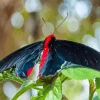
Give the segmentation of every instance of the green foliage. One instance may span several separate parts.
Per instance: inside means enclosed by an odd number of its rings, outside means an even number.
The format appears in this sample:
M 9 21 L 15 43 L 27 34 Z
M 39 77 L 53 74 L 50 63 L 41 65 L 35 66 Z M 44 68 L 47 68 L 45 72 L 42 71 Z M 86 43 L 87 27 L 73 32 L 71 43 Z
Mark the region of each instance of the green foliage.
M 2 73 L 0 73 L 0 81 L 3 81 L 10 78 L 14 76 L 14 71 L 13 73 L 12 69 L 8 69 L 10 70 L 7 70 Z
M 78 80 L 89 79 L 90 80 L 95 78 L 96 77 L 100 77 L 100 72 L 92 69 L 82 67 L 78 66 L 72 66 L 72 67 L 62 70 L 62 75 L 63 73 L 66 77 L 70 77 L 69 78 Z
M 98 94 L 99 100 L 100 98 L 100 78 L 96 78 L 96 90 Z
M 18 82 L 19 83 L 21 84 L 25 81 L 23 81 L 18 77 L 14 76 L 14 73 L 15 67 L 12 68 L 7 70 L 1 73 L 0 74 L 0 82 L 2 82 L 8 79 L 14 81 Z
M 90 84 L 90 93 L 89 91 L 90 96 L 89 100 L 92 100 L 94 92 L 95 92 L 95 90 L 97 91 L 99 98 L 100 96 L 100 72 L 92 69 L 81 67 L 83 66 L 73 66 L 69 67 L 66 67 L 61 70 L 62 71 L 57 72 L 54 76 L 50 76 L 44 77 L 40 79 L 39 79 L 35 82 L 34 82 L 31 80 L 23 81 L 19 78 L 13 76 L 12 75 L 10 79 L 14 81 L 16 81 L 20 83 L 21 84 L 22 84 L 21 88 L 19 90 L 12 99 L 13 100 L 18 100 L 16 99 L 20 96 L 26 91 L 33 88 L 34 89 L 38 90 L 38 96 L 34 97 L 34 96 L 29 99 L 32 100 L 62 100 L 62 84 L 65 80 L 69 80 L 74 79 L 79 80 L 88 79 Z M 7 71 L 6 74 L 0 74 L 0 78 L 8 79 L 8 77 L 6 78 L 3 76 L 7 75 Z M 96 90 L 95 87 L 93 80 L 95 77 L 96 79 Z M 42 86 L 43 87 L 42 89 L 38 86 Z
M 89 68 L 85 68 L 80 66 L 71 66 L 70 68 L 64 69 L 63 68 L 62 73 L 63 75 L 72 79 L 81 80 L 85 79 L 92 80 L 95 78 L 96 78 L 96 90 L 98 94 L 98 95 L 100 99 L 100 71 L 97 71 Z M 95 92 L 95 88 L 94 90 L 95 86 L 93 84 L 93 80 L 92 82 L 90 81 L 89 80 L 90 84 L 90 91 L 89 96 L 90 94 L 90 99 L 88 100 L 92 100 L 94 92 Z
M 50 84 L 47 84 L 46 86 L 46 83 L 44 87 L 42 92 L 43 92 L 41 96 L 36 97 L 32 97 L 31 100 L 61 100 L 62 96 L 61 91 L 62 93 L 61 89 L 62 91 L 61 86 L 61 82 L 59 76 L 55 81 Z

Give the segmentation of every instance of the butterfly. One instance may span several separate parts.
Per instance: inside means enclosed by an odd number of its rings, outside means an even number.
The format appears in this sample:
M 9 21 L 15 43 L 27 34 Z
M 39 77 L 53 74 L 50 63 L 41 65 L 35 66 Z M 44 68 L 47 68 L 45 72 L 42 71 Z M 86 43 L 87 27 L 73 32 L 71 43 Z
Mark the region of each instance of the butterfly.
M 51 34 L 43 41 L 37 42 L 24 47 L 12 53 L 0 61 L 0 71 L 1 73 L 6 70 L 13 68 L 13 66 L 16 66 L 14 71 L 15 75 L 20 76 L 18 77 L 24 78 L 28 77 L 34 68 L 35 65 L 37 61 L 40 61 L 39 71 L 39 75 L 44 76 L 50 75 L 54 75 L 57 71 L 61 69 L 61 65 L 66 61 L 71 63 L 74 64 L 80 65 L 84 67 L 91 68 L 95 70 L 100 70 L 100 53 L 92 48 L 87 46 L 83 44 L 78 43 L 66 40 L 59 40 L 53 35 L 55 34 Z

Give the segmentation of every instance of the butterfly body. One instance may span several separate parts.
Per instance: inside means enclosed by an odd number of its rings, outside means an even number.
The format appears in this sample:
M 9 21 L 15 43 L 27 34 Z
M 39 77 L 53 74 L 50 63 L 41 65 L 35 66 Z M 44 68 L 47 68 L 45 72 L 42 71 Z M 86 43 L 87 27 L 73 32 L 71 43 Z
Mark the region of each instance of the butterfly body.
M 81 65 L 85 67 L 91 68 L 100 71 L 100 53 L 97 51 L 85 45 L 78 43 L 70 41 L 64 40 L 57 40 L 53 34 L 51 34 L 43 41 L 39 41 L 41 42 L 34 43 L 23 48 L 18 50 L 11 54 L 7 57 L 0 61 L 0 72 L 4 72 L 3 71 L 8 69 L 11 68 L 16 65 L 15 71 L 15 75 L 16 75 L 22 78 L 28 77 L 32 71 L 34 66 L 35 66 L 37 60 L 41 61 L 40 62 L 39 70 L 39 74 L 42 76 L 50 75 L 54 75 L 56 71 L 61 69 L 61 65 L 66 61 L 71 63 L 74 64 Z
M 52 44 L 50 45 L 51 42 L 55 40 L 55 36 L 52 34 L 48 36 L 45 40 L 43 46 L 43 51 L 40 63 L 40 65 L 39 69 L 41 70 L 45 62 L 50 49 Z

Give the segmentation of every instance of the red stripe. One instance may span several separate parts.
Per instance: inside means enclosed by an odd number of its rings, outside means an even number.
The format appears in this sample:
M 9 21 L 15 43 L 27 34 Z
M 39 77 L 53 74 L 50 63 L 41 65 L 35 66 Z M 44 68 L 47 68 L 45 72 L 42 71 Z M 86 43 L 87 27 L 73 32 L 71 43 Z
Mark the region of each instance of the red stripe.
M 42 68 L 46 60 L 47 54 L 48 56 L 49 48 L 44 48 L 43 52 L 40 63 L 39 70 L 39 72 Z
M 41 70 L 46 60 L 49 50 L 49 44 L 53 37 L 54 38 L 56 37 L 52 34 L 48 36 L 45 40 L 43 47 L 43 53 L 40 61 L 39 72 Z
M 28 77 L 31 73 L 33 69 L 33 66 L 31 69 L 30 67 L 27 71 L 27 75 Z

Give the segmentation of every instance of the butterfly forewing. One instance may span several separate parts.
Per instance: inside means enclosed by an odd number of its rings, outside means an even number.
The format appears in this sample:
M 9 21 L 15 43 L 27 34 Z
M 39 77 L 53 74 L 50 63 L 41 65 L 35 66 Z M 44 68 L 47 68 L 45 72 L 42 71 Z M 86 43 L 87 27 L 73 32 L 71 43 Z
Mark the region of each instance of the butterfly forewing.
M 70 41 L 62 40 L 57 40 L 55 43 L 55 50 L 58 56 L 59 57 L 64 60 L 67 61 L 68 61 L 75 64 L 81 65 L 87 67 L 94 68 L 92 69 L 100 70 L 100 53 L 97 51 L 83 44 L 78 43 Z
M 41 40 L 40 42 L 34 43 L 20 49 L 7 56 L 7 57 L 0 61 L 0 72 L 4 72 L 3 71 L 8 69 L 11 68 L 16 65 L 16 67 L 17 71 L 21 71 L 19 72 L 26 70 L 31 67 L 33 67 L 36 60 L 40 55 L 43 48 L 43 43 Z M 26 66 L 27 64 L 27 68 Z

